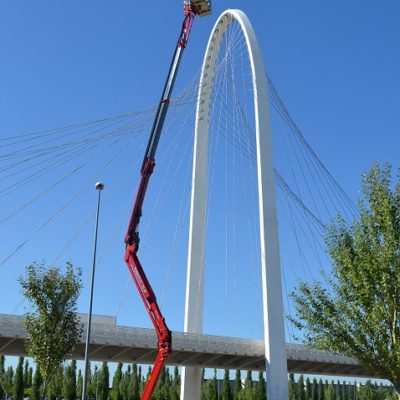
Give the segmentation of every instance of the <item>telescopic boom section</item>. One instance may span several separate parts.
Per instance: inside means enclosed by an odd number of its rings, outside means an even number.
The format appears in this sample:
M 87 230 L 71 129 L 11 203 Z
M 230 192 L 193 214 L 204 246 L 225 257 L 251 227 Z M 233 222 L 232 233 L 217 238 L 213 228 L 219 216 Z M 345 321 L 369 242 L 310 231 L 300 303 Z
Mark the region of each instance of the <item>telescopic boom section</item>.
M 125 259 L 128 268 L 155 329 L 158 339 L 158 352 L 152 372 L 142 395 L 141 400 L 150 400 L 160 373 L 171 350 L 171 333 L 159 308 L 156 297 L 137 256 L 139 245 L 139 238 L 138 227 L 142 214 L 142 206 L 146 195 L 147 187 L 155 165 L 155 155 L 167 112 L 173 88 L 183 52 L 187 44 L 195 15 L 205 16 L 211 14 L 211 6 L 210 1 L 202 0 L 193 0 L 190 4 L 184 3 L 185 16 L 179 38 L 172 61 L 153 125 L 141 169 L 141 176 L 125 239 L 126 246 Z

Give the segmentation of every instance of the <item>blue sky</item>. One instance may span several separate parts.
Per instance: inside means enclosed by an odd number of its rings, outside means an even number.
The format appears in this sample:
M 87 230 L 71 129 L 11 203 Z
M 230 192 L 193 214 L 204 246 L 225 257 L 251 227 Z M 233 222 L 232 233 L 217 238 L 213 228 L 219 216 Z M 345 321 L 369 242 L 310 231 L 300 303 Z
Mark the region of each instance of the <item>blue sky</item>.
M 196 19 L 189 45 L 185 53 L 176 89 L 184 87 L 199 69 L 210 30 L 220 12 L 227 8 L 240 8 L 246 12 L 253 24 L 260 42 L 268 72 L 291 114 L 321 159 L 352 198 L 357 199 L 361 172 L 368 169 L 372 161 L 398 163 L 399 139 L 400 80 L 398 74 L 400 70 L 399 26 L 400 4 L 394 0 L 382 2 L 368 1 L 274 1 L 214 1 L 213 17 Z M 155 2 L 102 1 L 32 2 L 16 1 L 3 3 L 0 18 L 0 46 L 2 57 L 0 65 L 0 138 L 60 127 L 73 123 L 92 120 L 144 108 L 158 101 L 182 20 L 181 1 L 164 3 L 163 9 Z M 70 223 L 80 215 L 72 213 L 66 217 L 56 233 L 0 268 L 0 280 L 3 284 L 0 306 L 0 312 L 9 313 L 19 301 L 18 286 L 15 281 L 27 262 L 52 256 L 47 253 L 65 242 L 64 234 Z M 113 314 L 127 277 L 122 260 L 123 245 L 121 242 L 121 256 L 116 253 L 115 269 L 100 268 L 94 308 L 96 313 Z M 132 286 L 118 321 L 129 325 L 149 326 L 137 295 Z M 82 247 L 73 260 L 87 272 L 91 262 L 92 233 L 89 228 Z M 23 231 L 24 221 L 20 221 L 1 231 L 4 255 Z M 180 294 L 166 311 L 172 319 L 171 328 L 178 330 L 183 326 Z M 82 201 L 81 209 L 94 206 L 95 190 Z M 132 182 L 126 182 L 126 193 L 135 192 L 137 179 L 134 173 Z M 104 207 L 103 230 L 107 229 L 113 218 Z M 217 317 L 210 321 L 210 333 L 224 333 L 212 324 L 219 322 Z M 84 292 L 79 305 L 80 311 L 85 311 L 87 302 Z M 24 222 L 35 220 L 35 211 L 31 211 Z M 51 203 L 43 203 L 40 208 L 50 207 Z M 155 283 L 157 293 L 161 285 Z

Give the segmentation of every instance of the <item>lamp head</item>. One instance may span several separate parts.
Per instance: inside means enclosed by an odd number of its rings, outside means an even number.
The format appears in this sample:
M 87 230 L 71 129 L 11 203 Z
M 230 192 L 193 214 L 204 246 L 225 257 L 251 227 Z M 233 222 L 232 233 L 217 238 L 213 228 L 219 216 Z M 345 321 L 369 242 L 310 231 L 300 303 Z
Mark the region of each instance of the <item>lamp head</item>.
M 104 188 L 104 184 L 101 182 L 97 182 L 95 185 L 96 190 L 103 190 Z

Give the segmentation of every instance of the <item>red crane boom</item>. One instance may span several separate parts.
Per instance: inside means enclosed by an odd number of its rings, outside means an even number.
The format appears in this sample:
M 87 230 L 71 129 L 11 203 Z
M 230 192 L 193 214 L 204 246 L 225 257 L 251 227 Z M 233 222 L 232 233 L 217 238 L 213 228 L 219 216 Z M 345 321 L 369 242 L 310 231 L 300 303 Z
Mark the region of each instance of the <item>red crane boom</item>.
M 188 4 L 184 2 L 184 10 L 185 16 L 178 41 L 171 64 L 163 92 L 156 114 L 141 169 L 141 175 L 134 204 L 125 238 L 126 249 L 125 254 L 125 260 L 129 271 L 138 290 L 158 337 L 158 353 L 149 379 L 141 397 L 142 400 L 150 400 L 160 373 L 171 350 L 171 333 L 159 308 L 156 297 L 137 256 L 139 248 L 139 238 L 138 227 L 142 213 L 142 206 L 146 195 L 147 187 L 155 165 L 155 155 L 167 112 L 173 88 L 183 52 L 187 44 L 193 21 L 195 15 L 205 16 L 211 14 L 211 2 L 204 0 L 193 0 Z

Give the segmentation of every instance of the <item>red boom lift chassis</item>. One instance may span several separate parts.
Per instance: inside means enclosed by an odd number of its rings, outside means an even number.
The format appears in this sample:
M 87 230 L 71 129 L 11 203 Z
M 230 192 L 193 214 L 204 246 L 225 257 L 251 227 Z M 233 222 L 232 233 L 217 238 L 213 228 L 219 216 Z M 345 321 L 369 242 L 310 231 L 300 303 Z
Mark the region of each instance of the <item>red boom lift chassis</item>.
M 193 0 L 188 4 L 184 2 L 184 10 L 185 16 L 180 34 L 168 75 L 154 121 L 141 169 L 141 175 L 134 204 L 125 238 L 126 247 L 125 258 L 129 271 L 138 290 L 158 337 L 158 353 L 149 379 L 141 397 L 142 400 L 150 400 L 160 373 L 168 356 L 171 352 L 171 333 L 159 308 L 156 297 L 142 267 L 137 255 L 139 247 L 139 238 L 138 227 L 142 213 L 142 206 L 145 198 L 147 187 L 155 165 L 155 155 L 167 112 L 173 88 L 183 52 L 187 44 L 195 15 L 204 16 L 211 14 L 211 2 L 204 0 Z

